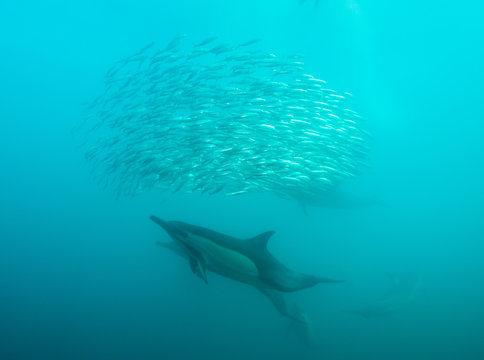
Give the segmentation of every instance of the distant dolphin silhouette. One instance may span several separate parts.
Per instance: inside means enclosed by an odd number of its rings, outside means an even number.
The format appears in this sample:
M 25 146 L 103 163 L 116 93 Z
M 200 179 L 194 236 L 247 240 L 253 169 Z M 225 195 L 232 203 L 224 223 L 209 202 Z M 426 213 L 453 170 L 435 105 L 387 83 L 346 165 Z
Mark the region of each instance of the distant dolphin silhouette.
M 361 316 L 365 318 L 376 318 L 388 316 L 409 307 L 414 301 L 421 289 L 423 281 L 422 275 L 420 273 L 416 274 L 403 274 L 391 277 L 392 285 L 388 292 L 382 298 L 371 303 L 359 309 L 353 310 L 344 310 L 344 312 Z
M 350 209 L 367 208 L 375 206 L 382 205 L 382 202 L 375 196 L 360 196 L 339 188 L 334 188 L 323 193 L 310 195 L 304 194 L 298 194 L 294 196 L 299 204 L 304 214 L 308 215 L 307 206 L 321 207 L 335 209 Z
M 268 231 L 249 239 L 244 240 L 233 237 L 205 228 L 178 221 L 165 221 L 152 215 L 150 219 L 163 228 L 173 240 L 173 242 L 158 244 L 173 251 L 183 257 L 188 258 L 192 272 L 199 277 L 206 283 L 208 283 L 206 271 L 211 271 L 230 279 L 251 285 L 268 297 L 279 312 L 293 321 L 292 327 L 300 336 L 308 340 L 311 336 L 311 328 L 306 314 L 298 310 L 289 311 L 283 293 L 296 291 L 308 288 L 320 283 L 336 283 L 341 281 L 299 273 L 289 269 L 272 256 L 267 249 L 267 242 L 275 231 Z

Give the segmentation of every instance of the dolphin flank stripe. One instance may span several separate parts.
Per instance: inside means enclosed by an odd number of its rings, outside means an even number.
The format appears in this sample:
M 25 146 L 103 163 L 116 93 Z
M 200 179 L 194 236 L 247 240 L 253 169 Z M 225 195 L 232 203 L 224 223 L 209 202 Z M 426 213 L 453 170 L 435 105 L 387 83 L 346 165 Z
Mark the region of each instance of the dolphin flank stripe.
M 224 247 L 203 237 L 194 235 L 191 239 L 191 246 L 196 247 L 203 255 L 203 257 L 207 265 L 216 264 L 220 267 L 222 263 L 226 267 L 225 271 L 238 273 L 245 277 L 252 277 L 256 278 L 259 276 L 259 272 L 253 261 L 246 256 L 233 250 Z
M 206 228 L 178 221 L 165 221 L 155 216 L 149 218 L 165 230 L 175 243 L 180 245 L 177 253 L 183 252 L 186 257 L 192 262 L 201 263 L 199 267 L 208 269 L 225 277 L 260 288 L 264 288 L 287 292 L 292 292 L 311 287 L 322 282 L 338 282 L 340 281 L 296 272 L 286 267 L 270 254 L 266 247 L 267 241 L 275 232 L 269 231 L 247 240 L 238 239 Z
M 297 309 L 289 311 L 283 292 L 295 291 L 311 287 L 322 282 L 339 282 L 330 279 L 299 273 L 287 268 L 267 251 L 267 242 L 275 231 L 268 231 L 254 237 L 244 240 L 233 237 L 202 227 L 178 221 L 166 221 L 151 215 L 151 220 L 163 228 L 172 239 L 171 243 L 157 243 L 160 245 L 188 259 L 192 272 L 207 283 L 206 269 L 229 279 L 245 283 L 254 287 L 267 297 L 282 315 L 291 319 L 292 323 L 291 327 L 302 340 L 308 343 L 312 341 L 312 335 L 311 326 L 306 314 Z

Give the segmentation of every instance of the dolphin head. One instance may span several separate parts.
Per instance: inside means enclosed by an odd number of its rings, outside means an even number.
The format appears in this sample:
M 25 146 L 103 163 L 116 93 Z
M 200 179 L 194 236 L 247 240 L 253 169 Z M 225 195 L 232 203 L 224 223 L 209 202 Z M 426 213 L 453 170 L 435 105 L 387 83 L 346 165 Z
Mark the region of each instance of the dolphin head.
M 184 243 L 184 241 L 188 236 L 188 234 L 180 227 L 181 223 L 174 221 L 165 221 L 155 216 L 150 216 L 150 219 L 154 222 L 162 227 L 169 235 L 174 241 L 176 241 Z

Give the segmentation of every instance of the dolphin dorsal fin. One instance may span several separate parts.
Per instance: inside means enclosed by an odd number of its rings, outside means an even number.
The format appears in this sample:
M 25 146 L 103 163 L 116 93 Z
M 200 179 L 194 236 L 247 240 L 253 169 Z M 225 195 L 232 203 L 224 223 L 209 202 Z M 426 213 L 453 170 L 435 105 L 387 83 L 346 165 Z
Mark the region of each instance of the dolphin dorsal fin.
M 266 249 L 268 241 L 272 236 L 275 232 L 276 231 L 267 231 L 265 232 L 260 234 L 256 236 L 249 239 L 249 240 L 255 247 L 260 248 Z

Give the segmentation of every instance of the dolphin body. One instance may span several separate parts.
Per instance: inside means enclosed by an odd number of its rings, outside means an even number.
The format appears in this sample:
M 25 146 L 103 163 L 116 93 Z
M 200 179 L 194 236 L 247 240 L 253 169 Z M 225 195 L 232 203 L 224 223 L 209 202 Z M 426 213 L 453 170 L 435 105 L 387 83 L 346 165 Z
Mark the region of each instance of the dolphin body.
M 409 273 L 411 274 L 403 274 L 396 276 L 391 276 L 390 279 L 392 283 L 388 292 L 381 298 L 357 310 L 345 310 L 344 312 L 361 316 L 368 319 L 373 318 L 380 318 L 385 317 L 403 310 L 409 308 L 415 300 L 421 290 L 423 281 L 422 275 L 419 273 L 415 274 Z
M 358 209 L 374 207 L 379 205 L 383 205 L 381 201 L 375 196 L 360 196 L 354 193 L 339 188 L 335 188 L 320 194 L 315 194 L 311 196 L 298 194 L 295 197 L 302 211 L 306 216 L 308 214 L 307 206 L 335 209 Z
M 296 310 L 289 311 L 284 298 L 283 293 L 296 291 L 308 288 L 320 283 L 335 283 L 341 281 L 299 273 L 287 268 L 267 251 L 267 243 L 275 231 L 268 231 L 249 239 L 239 239 L 205 228 L 178 221 L 165 221 L 155 216 L 149 218 L 163 228 L 173 240 L 173 242 L 158 244 L 188 259 L 192 272 L 208 284 L 206 272 L 209 270 L 227 278 L 251 285 L 268 297 L 280 313 L 294 321 L 292 325 L 293 329 L 299 329 L 298 333 L 300 337 L 310 338 L 308 334 L 311 329 L 306 314 Z

